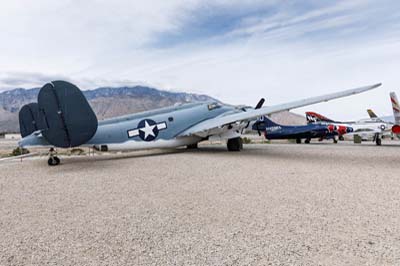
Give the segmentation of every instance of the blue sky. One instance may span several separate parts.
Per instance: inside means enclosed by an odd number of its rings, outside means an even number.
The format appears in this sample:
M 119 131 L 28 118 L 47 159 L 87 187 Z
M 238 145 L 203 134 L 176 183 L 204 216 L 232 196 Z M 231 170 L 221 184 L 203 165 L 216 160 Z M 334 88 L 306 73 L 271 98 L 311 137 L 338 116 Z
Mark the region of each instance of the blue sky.
M 130 1 L 126 0 L 104 1 L 43 0 L 29 1 L 2 1 L 0 5 L 0 89 L 40 86 L 45 82 L 55 79 L 66 79 L 76 83 L 83 89 L 90 89 L 99 86 L 111 86 L 145 84 L 169 90 L 205 93 L 232 104 L 255 104 L 260 97 L 266 97 L 268 105 L 383 81 L 384 87 L 367 94 L 296 110 L 299 114 L 307 110 L 314 110 L 339 119 L 352 119 L 365 117 L 367 108 L 374 108 L 378 114 L 391 114 L 388 93 L 393 90 L 399 93 L 400 45 L 400 1 L 283 1 L 267 0 L 263 1 L 231 0 L 202 1 L 194 0 L 181 1 L 175 0 Z

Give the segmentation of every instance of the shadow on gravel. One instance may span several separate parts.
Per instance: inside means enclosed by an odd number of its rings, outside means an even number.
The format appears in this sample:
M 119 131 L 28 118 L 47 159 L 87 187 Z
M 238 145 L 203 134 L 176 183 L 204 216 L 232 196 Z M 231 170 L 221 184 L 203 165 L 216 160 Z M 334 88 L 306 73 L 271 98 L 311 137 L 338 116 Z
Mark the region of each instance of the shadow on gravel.
M 400 150 L 400 145 L 390 144 L 379 146 L 365 144 L 359 145 L 341 144 L 337 145 L 326 143 L 315 143 L 306 145 L 288 144 L 275 144 L 245 145 L 241 152 L 229 152 L 224 145 L 206 146 L 201 146 L 197 149 L 187 149 L 183 148 L 179 149 L 140 151 L 121 153 L 90 156 L 60 156 L 61 160 L 61 165 L 54 168 L 56 169 L 69 165 L 86 165 L 95 166 L 104 165 L 104 162 L 111 161 L 115 161 L 139 158 L 148 158 L 160 156 L 167 156 L 175 154 L 186 154 L 192 156 L 205 156 L 214 155 L 213 159 L 218 161 L 218 157 L 225 158 L 235 157 L 239 156 L 245 160 L 251 159 L 254 160 L 279 160 L 283 159 L 288 160 L 288 163 L 293 162 L 302 162 L 306 163 L 313 162 L 320 162 L 328 164 L 334 161 L 346 163 L 356 160 L 371 160 L 371 153 L 375 154 L 373 164 L 379 163 L 390 164 L 393 158 L 388 155 L 381 155 L 379 151 L 386 148 L 391 150 L 394 148 Z M 39 158 L 35 158 L 36 162 L 47 166 L 47 157 L 44 156 Z
M 323 145 L 316 143 L 317 144 L 303 145 L 290 144 L 280 145 L 271 144 L 269 145 L 245 145 L 243 150 L 240 152 L 228 152 L 224 146 L 201 147 L 197 150 L 188 151 L 188 153 L 195 154 L 213 154 L 232 157 L 235 156 L 240 156 L 244 159 L 267 159 L 271 161 L 284 159 L 289 162 L 302 162 L 306 163 L 315 162 L 329 164 L 333 162 L 347 164 L 352 161 L 358 161 L 369 162 L 371 159 L 371 152 L 375 153 L 373 164 L 387 164 L 389 165 L 393 163 L 393 157 L 390 155 L 381 155 L 380 150 L 385 148 L 387 146 L 365 145 L 360 146 L 344 145 L 339 145 L 329 144 Z M 387 145 L 388 149 L 395 147 L 400 150 L 400 145 Z M 316 145 L 320 148 L 315 149 Z

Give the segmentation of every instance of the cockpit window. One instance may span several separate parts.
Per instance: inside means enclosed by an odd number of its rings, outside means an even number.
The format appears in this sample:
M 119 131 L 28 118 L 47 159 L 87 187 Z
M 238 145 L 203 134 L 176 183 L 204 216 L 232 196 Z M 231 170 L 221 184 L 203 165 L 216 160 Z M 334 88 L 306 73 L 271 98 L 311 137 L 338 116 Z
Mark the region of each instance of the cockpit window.
M 222 106 L 218 103 L 210 103 L 212 104 L 208 104 L 208 110 L 210 111 L 221 107 Z

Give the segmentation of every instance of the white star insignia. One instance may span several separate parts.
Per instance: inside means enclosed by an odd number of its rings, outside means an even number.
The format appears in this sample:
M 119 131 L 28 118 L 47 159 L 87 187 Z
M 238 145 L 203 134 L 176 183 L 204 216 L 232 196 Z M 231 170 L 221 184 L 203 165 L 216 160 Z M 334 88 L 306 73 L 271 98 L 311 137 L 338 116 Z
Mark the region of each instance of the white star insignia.
M 150 134 L 153 138 L 154 136 L 155 138 L 154 129 L 157 125 L 154 125 L 150 126 L 147 121 L 146 119 L 145 123 L 145 127 L 143 128 L 138 129 L 145 134 L 144 139 L 148 139 L 147 138 Z

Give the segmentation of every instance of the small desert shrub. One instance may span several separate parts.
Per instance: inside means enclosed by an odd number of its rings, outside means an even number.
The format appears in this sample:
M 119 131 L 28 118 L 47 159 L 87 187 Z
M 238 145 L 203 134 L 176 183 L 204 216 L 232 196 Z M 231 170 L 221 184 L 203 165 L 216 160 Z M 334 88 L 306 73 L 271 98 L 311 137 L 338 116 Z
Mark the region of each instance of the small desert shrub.
M 24 148 L 18 147 L 16 148 L 12 151 L 11 156 L 18 156 L 26 154 L 29 154 L 30 152 L 29 150 Z
M 72 155 L 81 155 L 85 154 L 84 150 L 80 148 L 75 148 L 70 151 Z
M 362 143 L 362 137 L 357 134 L 355 134 L 353 138 L 354 138 L 353 141 L 354 143 L 358 144 Z
M 249 138 L 245 137 L 242 138 L 243 144 L 251 144 L 252 142 L 253 141 Z

